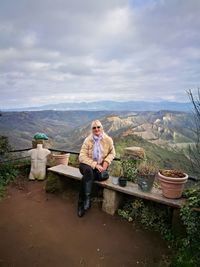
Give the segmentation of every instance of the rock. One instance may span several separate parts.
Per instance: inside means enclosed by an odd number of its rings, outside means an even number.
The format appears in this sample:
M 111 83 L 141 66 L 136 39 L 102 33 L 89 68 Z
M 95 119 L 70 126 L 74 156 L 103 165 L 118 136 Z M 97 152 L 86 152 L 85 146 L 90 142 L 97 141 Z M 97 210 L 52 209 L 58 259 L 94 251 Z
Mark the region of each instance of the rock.
M 139 147 L 128 147 L 124 149 L 125 154 L 125 158 L 127 156 L 128 158 L 136 160 L 139 159 L 144 159 L 145 157 L 145 150 L 143 148 Z

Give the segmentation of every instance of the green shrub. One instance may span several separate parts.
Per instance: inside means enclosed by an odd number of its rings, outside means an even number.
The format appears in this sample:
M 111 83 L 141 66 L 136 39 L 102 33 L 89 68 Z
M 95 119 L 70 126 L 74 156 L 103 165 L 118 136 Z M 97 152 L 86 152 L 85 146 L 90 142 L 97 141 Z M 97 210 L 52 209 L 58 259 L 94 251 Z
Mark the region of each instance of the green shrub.
M 129 159 L 123 159 L 121 160 L 122 170 L 122 176 L 127 178 L 127 180 L 132 182 L 136 182 L 137 170 L 137 160 Z
M 8 164 L 3 164 L 1 165 L 0 166 L 0 184 L 4 186 L 8 184 L 11 180 L 12 182 L 18 174 L 20 172 L 14 167 L 12 166 L 14 165 Z
M 199 183 L 193 187 L 186 190 L 184 194 L 186 198 L 187 196 L 187 201 L 185 205 L 181 208 L 181 217 L 184 224 L 186 228 L 186 237 L 183 238 L 180 243 L 177 254 L 175 256 L 172 261 L 172 267 L 197 267 L 199 266 L 200 250 L 200 185 Z
M 171 229 L 170 218 L 169 210 L 167 208 L 163 209 L 163 206 L 155 203 L 136 199 L 137 200 L 127 202 L 124 206 L 123 208 L 118 210 L 118 214 L 129 221 L 134 221 L 136 220 L 141 223 L 144 227 L 144 228 L 149 229 L 160 232 L 165 239 L 171 241 L 173 240 L 173 237 Z
M 0 201 L 5 195 L 5 186 L 1 185 L 0 186 Z
M 49 171 L 46 182 L 45 189 L 47 193 L 52 193 L 61 192 L 63 189 L 62 183 L 61 182 L 59 176 L 50 172 Z
M 4 136 L 0 136 L 0 155 L 4 155 L 10 148 L 8 141 L 8 137 Z
M 16 167 L 15 167 L 11 164 L 3 164 L 1 165 L 0 166 L 0 200 L 5 194 L 5 186 L 9 184 L 9 182 L 13 181 L 15 179 L 19 172 Z
M 199 267 L 200 249 L 200 183 L 193 187 L 186 190 L 184 194 L 187 199 L 186 204 L 181 208 L 180 213 L 182 221 L 185 226 L 185 230 L 186 232 L 184 236 L 177 235 L 173 235 L 171 230 L 170 215 L 171 215 L 167 207 L 163 209 L 163 206 L 151 202 L 140 200 L 129 201 L 122 207 L 124 208 L 118 210 L 118 214 L 129 221 L 134 221 L 136 220 L 142 224 L 145 228 L 160 232 L 163 237 L 169 242 L 173 249 L 173 255 L 171 259 L 171 267 Z

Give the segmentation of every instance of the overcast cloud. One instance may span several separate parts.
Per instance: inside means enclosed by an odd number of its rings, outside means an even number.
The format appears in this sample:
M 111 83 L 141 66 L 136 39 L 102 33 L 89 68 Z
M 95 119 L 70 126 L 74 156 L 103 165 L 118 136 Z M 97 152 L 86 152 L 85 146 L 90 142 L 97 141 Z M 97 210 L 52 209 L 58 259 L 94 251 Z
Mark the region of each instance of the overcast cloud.
M 200 0 L 192 0 L 88 0 L 1 0 L 0 9 L 0 108 L 32 106 L 54 103 L 105 100 L 115 100 L 119 101 L 138 100 L 157 101 L 161 100 L 178 101 L 189 101 L 185 90 L 200 87 L 200 36 L 199 32 L 200 26 Z

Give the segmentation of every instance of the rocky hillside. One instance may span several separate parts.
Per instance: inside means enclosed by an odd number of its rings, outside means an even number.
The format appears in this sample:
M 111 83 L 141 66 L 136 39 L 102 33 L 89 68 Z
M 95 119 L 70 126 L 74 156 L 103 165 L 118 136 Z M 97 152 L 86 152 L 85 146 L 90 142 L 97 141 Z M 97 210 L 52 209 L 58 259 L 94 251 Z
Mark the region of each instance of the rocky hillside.
M 105 130 L 108 133 L 114 138 L 118 138 L 119 139 L 127 136 L 136 135 L 145 139 L 155 144 L 162 146 L 182 146 L 189 143 L 193 142 L 195 137 L 193 132 L 194 124 L 191 114 L 182 112 L 170 112 L 163 111 L 159 112 L 143 112 L 120 114 L 122 115 L 112 114 L 106 116 L 101 120 Z M 68 134 L 67 139 L 71 148 L 75 148 L 78 149 L 83 140 L 88 134 L 90 131 L 90 124 L 77 128 Z
M 43 132 L 48 135 L 53 146 L 58 147 L 66 142 L 67 133 L 74 129 L 81 127 L 85 124 L 98 117 L 106 116 L 109 113 L 102 111 L 103 112 L 67 111 L 58 111 L 48 110 L 46 111 L 17 112 L 1 112 L 2 116 L 0 118 L 0 135 L 8 136 L 10 144 L 14 148 L 26 148 L 31 146 L 32 136 L 37 132 Z
M 152 143 L 164 146 L 167 145 L 180 145 L 192 143 L 194 139 L 194 132 L 193 134 L 194 125 L 191 114 L 182 112 L 169 112 L 165 111 L 153 112 L 122 112 L 114 113 L 103 111 L 55 111 L 52 110 L 48 111 L 22 112 L 4 112 L 0 118 L 0 134 L 8 136 L 12 146 L 16 148 L 29 147 L 33 136 L 36 132 L 45 132 L 50 138 L 52 145 L 56 148 L 79 150 L 83 140 L 87 136 L 90 131 L 90 124 L 93 119 L 100 119 L 104 126 L 105 131 L 115 138 L 119 139 L 126 136 L 137 135 Z
M 101 120 L 105 130 L 114 140 L 118 157 L 120 157 L 125 146 L 140 146 L 144 148 L 149 158 L 156 161 L 160 166 L 167 167 L 177 167 L 189 169 L 188 160 L 183 154 L 178 152 L 173 149 L 175 145 L 180 147 L 186 144 L 194 142 L 194 132 L 193 134 L 194 125 L 191 114 L 182 112 L 171 112 L 167 111 L 151 112 L 122 112 L 114 113 L 102 111 L 103 112 L 85 111 L 54 111 L 19 112 L 3 112 L 0 118 L 0 135 L 8 136 L 11 146 L 18 149 L 31 147 L 32 136 L 37 132 L 44 132 L 49 136 L 51 145 L 53 148 L 76 151 L 79 151 L 84 139 L 91 132 L 90 125 L 92 120 L 97 119 Z

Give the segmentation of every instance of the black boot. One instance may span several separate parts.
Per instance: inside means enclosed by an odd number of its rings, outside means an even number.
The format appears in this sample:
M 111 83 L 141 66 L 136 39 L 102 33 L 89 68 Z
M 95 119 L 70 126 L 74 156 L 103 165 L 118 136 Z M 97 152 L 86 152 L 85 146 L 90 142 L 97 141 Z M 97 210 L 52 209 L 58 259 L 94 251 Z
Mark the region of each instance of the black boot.
M 79 201 L 78 204 L 78 216 L 81 217 L 85 214 L 84 206 L 84 202 L 83 201 Z
M 81 186 L 79 194 L 78 205 L 77 213 L 79 217 L 81 217 L 85 214 L 84 205 L 84 197 L 85 199 L 84 194 L 85 196 L 84 191 L 84 185 L 81 181 Z
M 87 211 L 91 206 L 91 199 L 90 195 L 86 195 L 84 203 L 84 210 Z
M 90 181 L 86 181 L 85 184 L 85 190 L 84 205 L 84 210 L 87 211 L 91 206 L 91 194 L 93 182 L 93 180 L 88 180 Z

